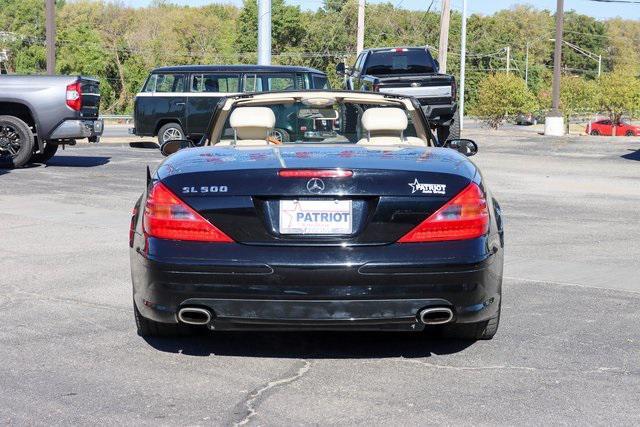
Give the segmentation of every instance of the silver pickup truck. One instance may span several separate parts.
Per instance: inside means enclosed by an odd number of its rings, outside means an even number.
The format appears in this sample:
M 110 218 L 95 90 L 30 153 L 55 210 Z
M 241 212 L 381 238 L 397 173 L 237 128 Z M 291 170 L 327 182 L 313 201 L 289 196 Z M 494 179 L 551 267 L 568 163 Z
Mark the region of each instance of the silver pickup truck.
M 21 167 L 30 162 L 44 163 L 54 156 L 60 145 L 74 145 L 77 139 L 88 138 L 90 142 L 98 142 L 103 129 L 103 121 L 98 118 L 100 101 L 99 80 L 80 76 L 34 76 L 0 75 L 0 167 L 5 168 Z

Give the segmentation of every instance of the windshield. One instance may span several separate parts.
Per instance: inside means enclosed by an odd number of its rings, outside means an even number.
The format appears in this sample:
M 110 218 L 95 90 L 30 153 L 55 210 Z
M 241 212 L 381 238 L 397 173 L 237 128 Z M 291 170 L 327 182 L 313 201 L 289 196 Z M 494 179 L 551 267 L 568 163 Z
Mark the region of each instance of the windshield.
M 325 144 L 330 143 L 356 143 L 367 137 L 367 131 L 363 128 L 361 120 L 364 112 L 371 108 L 394 108 L 407 116 L 407 127 L 402 130 L 390 130 L 387 134 L 396 138 L 416 137 L 417 133 L 412 120 L 412 114 L 406 112 L 402 103 L 387 105 L 344 102 L 318 98 L 310 100 L 301 100 L 284 103 L 260 104 L 260 107 L 267 107 L 272 111 L 275 117 L 275 126 L 269 133 L 270 137 L 277 139 L 277 143 L 290 144 L 317 143 Z M 236 107 L 230 111 L 223 130 L 221 140 L 225 141 L 233 140 L 238 135 L 230 123 L 234 110 L 241 107 Z
M 424 49 L 393 49 L 388 51 L 375 51 L 370 54 L 366 61 L 364 74 L 377 75 L 410 74 L 427 73 L 431 73 L 435 72 L 435 64 L 429 52 Z

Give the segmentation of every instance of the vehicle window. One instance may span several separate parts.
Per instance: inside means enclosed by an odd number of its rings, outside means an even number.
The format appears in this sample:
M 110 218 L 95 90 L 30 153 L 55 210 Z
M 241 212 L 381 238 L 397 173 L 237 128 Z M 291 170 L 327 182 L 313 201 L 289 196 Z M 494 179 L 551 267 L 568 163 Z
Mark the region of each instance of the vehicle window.
M 316 106 L 306 105 L 303 100 L 292 103 L 288 101 L 264 105 L 272 110 L 276 118 L 275 127 L 279 129 L 279 133 L 286 132 L 285 144 L 324 143 L 355 143 L 367 137 L 366 132 L 361 125 L 361 117 L 368 108 L 377 107 L 386 108 L 390 107 L 403 108 L 402 104 L 386 105 L 362 104 L 343 102 L 337 102 L 324 106 Z M 401 133 L 405 137 L 415 137 L 417 133 L 411 115 L 408 113 L 408 127 Z M 222 139 L 233 139 L 234 132 L 227 119 L 222 134 Z M 395 135 L 400 136 L 400 131 L 389 131 Z
M 369 56 L 366 62 L 366 70 L 364 74 L 377 75 L 410 74 L 411 73 L 430 73 L 435 72 L 435 64 L 428 50 L 422 49 L 392 49 L 388 50 L 373 52 Z
M 238 92 L 239 90 L 239 75 L 233 74 L 195 74 L 192 78 L 191 92 Z
M 143 92 L 154 92 L 155 90 L 156 85 L 157 75 L 153 74 L 154 75 L 150 75 L 143 89 Z
M 313 88 L 316 89 L 328 89 L 328 80 L 326 76 L 318 75 L 313 75 L 312 78 L 313 84 Z
M 244 84 L 243 91 L 246 92 L 259 92 L 263 91 L 262 80 L 261 78 L 255 75 L 246 75 L 244 80 Z
M 295 90 L 296 88 L 296 80 L 294 74 L 261 74 L 257 75 L 247 75 L 245 78 L 244 92 L 250 92 L 274 91 Z
M 178 74 L 177 75 L 171 74 L 158 74 L 157 77 L 156 87 L 155 91 L 164 93 L 169 92 L 184 92 L 184 75 Z
M 267 88 L 266 90 L 271 91 L 296 90 L 296 88 L 294 75 L 283 75 L 279 76 L 266 76 Z
M 360 72 L 362 68 L 363 63 L 362 65 L 364 59 L 366 55 L 367 54 L 364 53 L 360 54 L 356 61 L 356 62 L 354 65 L 354 71 L 356 71 Z

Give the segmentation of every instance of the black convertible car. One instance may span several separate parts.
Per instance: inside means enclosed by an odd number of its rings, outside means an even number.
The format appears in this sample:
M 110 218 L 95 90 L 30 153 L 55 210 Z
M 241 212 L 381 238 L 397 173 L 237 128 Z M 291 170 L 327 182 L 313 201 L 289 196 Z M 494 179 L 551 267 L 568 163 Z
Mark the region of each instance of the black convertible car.
M 215 330 L 286 329 L 419 331 L 433 328 L 452 338 L 491 339 L 497 330 L 500 314 L 503 255 L 503 230 L 499 205 L 492 197 L 477 167 L 466 157 L 478 149 L 471 140 L 454 140 L 439 148 L 416 100 L 388 95 L 337 91 L 307 91 L 244 95 L 222 100 L 215 111 L 210 131 L 200 147 L 185 148 L 168 157 L 148 179 L 147 187 L 135 206 L 131 221 L 130 240 L 135 319 L 140 336 L 190 333 L 199 328 Z M 292 127 L 305 127 L 298 137 L 302 138 L 312 125 L 323 139 L 282 141 L 272 136 L 276 111 L 286 105 Z M 190 145 L 188 141 L 170 141 L 164 152 Z

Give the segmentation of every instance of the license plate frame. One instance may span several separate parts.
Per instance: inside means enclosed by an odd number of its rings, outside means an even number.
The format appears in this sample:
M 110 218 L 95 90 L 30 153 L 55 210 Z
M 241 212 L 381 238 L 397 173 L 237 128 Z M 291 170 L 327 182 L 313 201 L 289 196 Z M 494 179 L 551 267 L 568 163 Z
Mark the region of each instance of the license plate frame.
M 353 205 L 352 200 L 337 199 L 331 200 L 285 200 L 279 201 L 279 217 L 278 232 L 282 235 L 318 235 L 322 236 L 337 235 L 349 235 L 353 233 Z

